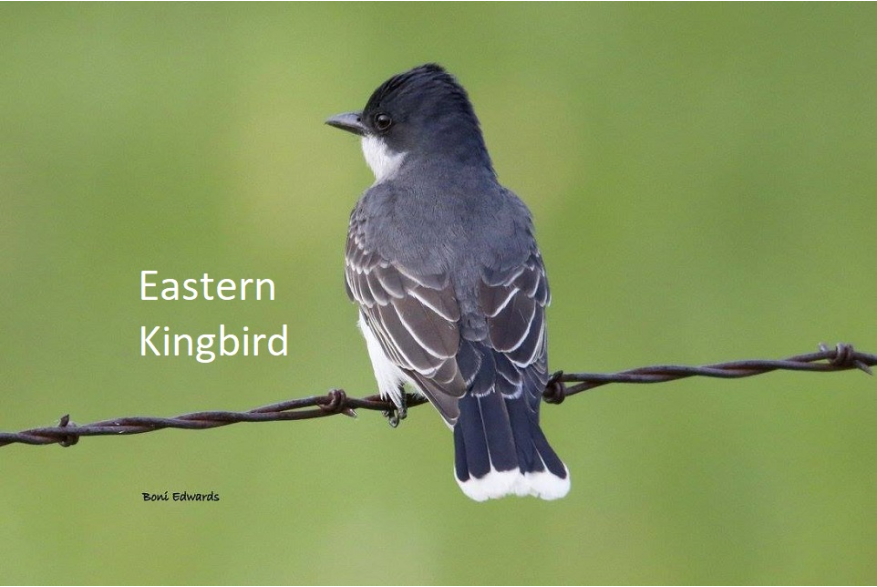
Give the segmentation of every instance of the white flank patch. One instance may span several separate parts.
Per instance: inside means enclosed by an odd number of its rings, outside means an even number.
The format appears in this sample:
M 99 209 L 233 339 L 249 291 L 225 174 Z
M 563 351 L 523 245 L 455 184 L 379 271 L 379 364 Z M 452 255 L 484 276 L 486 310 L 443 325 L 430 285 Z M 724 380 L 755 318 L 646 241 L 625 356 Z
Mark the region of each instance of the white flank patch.
M 547 471 L 522 474 L 519 469 L 500 472 L 491 467 L 491 471 L 482 478 L 470 477 L 465 483 L 457 478 L 458 484 L 464 493 L 470 498 L 476 501 L 483 501 L 500 498 L 510 495 L 516 495 L 520 497 L 531 495 L 546 500 L 554 500 L 564 497 L 570 490 L 570 478 L 568 469 L 566 478 L 562 479 Z
M 375 175 L 376 183 L 379 183 L 386 179 L 392 178 L 396 173 L 401 165 L 406 153 L 394 153 L 387 146 L 383 139 L 379 137 L 366 135 L 362 139 L 362 149 L 367 163 Z
M 399 408 L 402 402 L 399 384 L 404 382 L 413 383 L 394 363 L 387 358 L 376 336 L 368 326 L 361 312 L 358 324 L 365 338 L 369 355 L 371 361 L 381 397 L 388 398 Z M 416 386 L 412 386 L 418 391 Z

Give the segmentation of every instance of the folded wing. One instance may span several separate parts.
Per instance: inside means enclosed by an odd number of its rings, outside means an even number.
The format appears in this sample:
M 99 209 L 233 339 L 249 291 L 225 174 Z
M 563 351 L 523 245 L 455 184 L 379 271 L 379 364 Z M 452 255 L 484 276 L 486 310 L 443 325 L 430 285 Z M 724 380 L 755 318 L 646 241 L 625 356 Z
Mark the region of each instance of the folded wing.
M 460 334 L 458 324 L 460 312 L 452 285 L 446 275 L 418 275 L 383 258 L 379 254 L 364 247 L 352 225 L 347 244 L 345 277 L 347 292 L 350 298 L 358 303 L 367 326 L 374 334 L 388 359 L 412 379 L 436 407 L 449 424 L 454 424 L 459 416 L 458 399 L 466 392 L 466 384 L 460 372 L 456 357 L 460 347 Z

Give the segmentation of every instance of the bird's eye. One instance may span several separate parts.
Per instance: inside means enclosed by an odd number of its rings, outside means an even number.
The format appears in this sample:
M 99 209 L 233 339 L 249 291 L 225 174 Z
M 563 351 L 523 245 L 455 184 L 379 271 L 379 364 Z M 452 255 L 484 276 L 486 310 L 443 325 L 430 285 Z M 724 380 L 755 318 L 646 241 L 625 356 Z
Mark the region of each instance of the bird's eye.
M 392 120 L 390 116 L 384 113 L 380 113 L 375 117 L 374 122 L 375 128 L 379 131 L 384 131 L 388 129 L 392 124 Z

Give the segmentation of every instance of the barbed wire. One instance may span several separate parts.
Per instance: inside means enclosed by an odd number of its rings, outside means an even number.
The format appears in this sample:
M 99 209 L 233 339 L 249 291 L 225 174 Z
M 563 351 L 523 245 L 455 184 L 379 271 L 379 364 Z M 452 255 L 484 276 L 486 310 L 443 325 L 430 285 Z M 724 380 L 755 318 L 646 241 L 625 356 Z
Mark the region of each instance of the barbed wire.
M 16 443 L 31 445 L 59 444 L 65 447 L 74 446 L 82 436 L 111 436 L 147 433 L 167 428 L 202 430 L 246 422 L 291 421 L 327 417 L 341 414 L 356 418 L 356 410 L 379 410 L 393 422 L 398 423 L 399 416 L 394 405 L 376 395 L 360 398 L 350 398 L 343 389 L 334 389 L 323 395 L 290 400 L 255 408 L 245 412 L 217 411 L 196 412 L 168 418 L 156 417 L 125 417 L 106 420 L 80 426 L 71 421 L 69 415 L 64 415 L 57 426 L 30 429 L 15 433 L 0 432 L 0 447 Z M 614 373 L 565 373 L 560 370 L 551 376 L 543 396 L 546 402 L 560 404 L 567 397 L 611 383 L 657 383 L 697 376 L 724 378 L 742 378 L 780 370 L 819 372 L 833 372 L 858 369 L 872 375 L 870 367 L 877 365 L 877 355 L 858 352 L 850 344 L 838 343 L 834 349 L 820 343 L 820 351 L 779 360 L 745 360 L 699 366 L 662 365 L 638 368 Z M 407 408 L 427 403 L 423 397 L 406 394 Z

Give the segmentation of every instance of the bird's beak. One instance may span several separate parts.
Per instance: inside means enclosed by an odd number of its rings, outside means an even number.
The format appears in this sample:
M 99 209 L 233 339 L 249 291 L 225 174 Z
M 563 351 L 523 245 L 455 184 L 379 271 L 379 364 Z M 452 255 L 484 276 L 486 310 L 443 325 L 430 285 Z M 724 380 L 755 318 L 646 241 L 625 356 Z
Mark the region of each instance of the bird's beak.
M 348 112 L 331 117 L 324 122 L 329 125 L 339 129 L 347 131 L 360 136 L 365 135 L 365 128 L 361 121 L 361 112 Z

